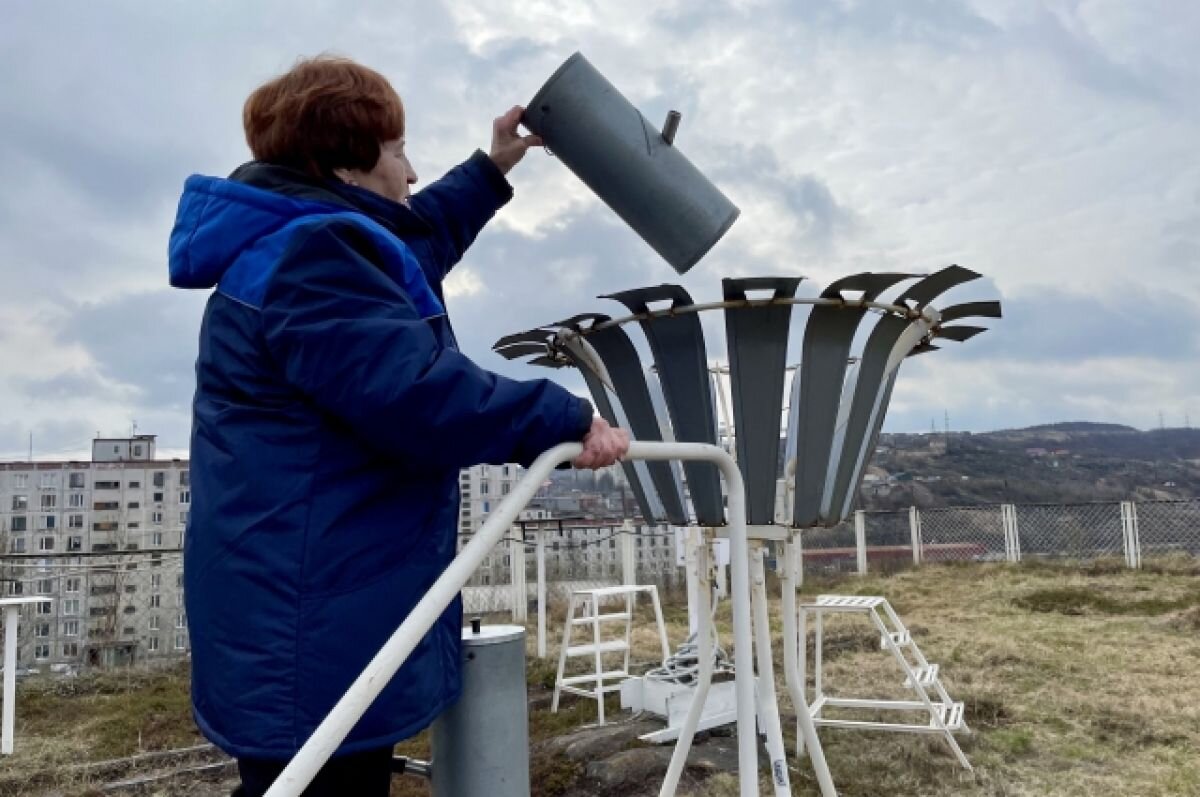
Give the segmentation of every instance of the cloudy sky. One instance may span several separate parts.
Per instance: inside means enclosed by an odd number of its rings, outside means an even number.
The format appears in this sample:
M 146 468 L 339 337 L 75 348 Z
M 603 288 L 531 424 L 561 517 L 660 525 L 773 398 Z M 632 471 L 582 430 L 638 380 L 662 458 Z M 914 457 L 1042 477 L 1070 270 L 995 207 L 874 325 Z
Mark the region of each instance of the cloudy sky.
M 31 431 L 39 458 L 73 456 L 100 434 L 157 433 L 164 449 L 186 449 L 197 329 L 205 295 L 166 287 L 165 244 L 182 182 L 189 173 L 226 174 L 246 158 L 240 108 L 250 90 L 303 56 L 330 50 L 384 71 L 406 100 L 410 154 L 422 179 L 435 177 L 489 141 L 491 118 L 530 97 L 561 61 L 579 49 L 654 122 L 676 107 L 684 114 L 677 145 L 742 208 L 741 220 L 705 260 L 682 280 L 554 159 L 536 151 L 511 175 L 518 196 L 480 238 L 452 279 L 450 310 L 465 348 L 482 364 L 527 378 L 546 373 L 503 361 L 487 348 L 501 334 L 606 305 L 598 293 L 679 280 L 699 299 L 716 298 L 721 276 L 799 274 L 812 294 L 835 277 L 857 270 L 929 271 L 956 262 L 987 275 L 954 298 L 1003 298 L 1006 318 L 978 339 L 905 363 L 887 426 L 893 431 L 921 431 L 948 411 L 953 428 L 984 430 L 1063 420 L 1086 420 L 1180 427 L 1190 412 L 1200 422 L 1197 310 L 1200 293 L 1200 5 L 1182 0 L 1090 1 L 620 0 L 391 0 L 387 2 L 9 2 L 0 34 L 0 459 L 23 456 Z

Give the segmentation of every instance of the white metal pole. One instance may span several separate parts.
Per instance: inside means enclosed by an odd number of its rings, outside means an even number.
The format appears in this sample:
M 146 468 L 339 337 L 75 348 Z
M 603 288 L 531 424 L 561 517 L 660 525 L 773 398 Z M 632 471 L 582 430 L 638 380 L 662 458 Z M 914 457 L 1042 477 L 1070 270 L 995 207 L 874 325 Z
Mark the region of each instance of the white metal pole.
M 689 570 L 695 569 L 698 574 L 697 613 L 705 618 L 697 636 L 699 667 L 692 700 L 666 774 L 660 788 L 659 797 L 674 797 L 686 762 L 687 753 L 704 708 L 711 682 L 713 663 L 712 647 L 716 631 L 715 625 L 707 620 L 711 617 L 710 601 L 713 591 L 710 575 L 712 568 L 708 558 L 709 548 L 705 545 L 696 545 L 691 548 L 688 561 Z M 739 771 L 743 763 L 739 757 Z M 739 724 L 739 735 L 743 732 Z
M 305 789 L 483 561 L 501 539 L 510 524 L 557 465 L 578 455 L 583 450 L 579 443 L 563 443 L 541 455 L 432 586 L 320 724 L 269 789 L 264 797 L 298 797 Z M 732 611 L 734 628 L 740 797 L 758 797 L 752 637 L 744 482 L 733 458 L 716 446 L 693 443 L 655 443 L 631 442 L 627 459 L 708 461 L 717 465 L 728 486 L 728 516 L 731 553 Z M 693 705 L 675 749 L 668 775 L 675 770 L 677 786 L 703 705 Z
M 772 657 L 768 605 L 765 583 L 765 551 L 760 544 L 753 553 L 752 586 L 752 606 L 758 675 L 757 692 L 758 714 L 766 736 L 766 746 L 770 762 L 770 769 L 776 797 L 791 797 L 790 782 L 787 771 L 786 754 L 781 729 Z
M 4 659 L 2 736 L 0 740 L 0 754 L 9 755 L 13 754 L 13 743 L 15 716 L 15 697 L 19 611 L 19 605 L 10 605 L 5 607 L 5 636 Z
M 537 535 L 536 556 L 537 578 L 537 611 L 538 615 L 537 638 L 537 653 L 539 660 L 547 657 L 547 622 L 546 613 L 547 607 L 546 570 L 545 553 L 547 532 L 539 525 Z
M 806 748 L 823 797 L 838 797 L 805 696 L 805 670 L 803 663 L 806 656 L 806 628 L 803 624 L 798 630 L 796 591 L 801 570 L 799 533 L 792 533 L 793 542 L 785 543 L 785 561 L 782 585 L 783 636 L 785 679 L 797 718 L 798 729 L 797 740 L 797 755 L 803 753 Z

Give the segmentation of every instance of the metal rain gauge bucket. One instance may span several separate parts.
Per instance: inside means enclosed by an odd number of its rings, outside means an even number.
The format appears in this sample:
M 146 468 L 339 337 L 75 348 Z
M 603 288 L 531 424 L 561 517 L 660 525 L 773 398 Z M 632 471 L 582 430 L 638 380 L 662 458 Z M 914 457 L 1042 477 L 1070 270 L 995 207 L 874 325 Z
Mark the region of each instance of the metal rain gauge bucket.
M 528 105 L 522 122 L 572 171 L 680 274 L 687 273 L 716 243 L 737 219 L 740 210 L 674 146 L 673 142 L 681 115 L 672 110 L 661 133 L 581 54 L 576 52 L 553 74 Z

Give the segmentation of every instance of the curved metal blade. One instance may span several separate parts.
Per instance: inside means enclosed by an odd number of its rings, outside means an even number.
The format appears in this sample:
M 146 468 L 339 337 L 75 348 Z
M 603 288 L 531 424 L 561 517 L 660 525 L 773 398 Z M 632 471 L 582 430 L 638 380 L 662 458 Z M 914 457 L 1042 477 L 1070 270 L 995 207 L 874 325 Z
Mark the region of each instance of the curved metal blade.
M 965 341 L 983 332 L 987 331 L 987 328 L 968 325 L 957 325 L 955 326 L 941 326 L 935 329 L 935 336 L 939 338 L 961 342 Z
M 511 360 L 530 355 L 537 354 L 546 354 L 549 350 L 549 345 L 545 342 L 540 343 L 518 343 L 495 349 L 496 352 L 507 359 Z
M 954 305 L 941 310 L 941 321 L 944 323 L 970 317 L 1002 318 L 1002 313 L 1000 301 L 979 301 Z
M 676 441 L 717 444 L 716 418 L 710 386 L 706 349 L 699 318 L 695 312 L 677 315 L 656 316 L 639 321 L 654 354 Z M 724 505 L 719 472 L 711 463 L 687 462 L 684 468 L 695 514 L 700 525 L 715 526 L 724 524 Z M 692 305 L 692 300 L 686 289 L 677 285 L 666 284 L 612 294 L 607 297 L 623 303 L 632 313 L 646 313 L 650 302 L 667 300 L 676 309 Z
M 936 272 L 911 286 L 896 300 L 895 304 L 903 304 L 907 301 L 913 301 L 918 308 L 923 307 L 936 297 L 953 287 L 980 278 L 980 274 L 957 265 L 951 265 Z
M 788 337 L 792 308 L 789 304 L 725 309 L 726 334 L 738 464 L 746 483 L 748 523 L 756 526 L 774 523 L 776 488 Z M 801 280 L 796 278 L 723 279 L 723 293 L 726 300 L 746 299 L 746 290 L 773 289 L 775 299 L 793 298 Z

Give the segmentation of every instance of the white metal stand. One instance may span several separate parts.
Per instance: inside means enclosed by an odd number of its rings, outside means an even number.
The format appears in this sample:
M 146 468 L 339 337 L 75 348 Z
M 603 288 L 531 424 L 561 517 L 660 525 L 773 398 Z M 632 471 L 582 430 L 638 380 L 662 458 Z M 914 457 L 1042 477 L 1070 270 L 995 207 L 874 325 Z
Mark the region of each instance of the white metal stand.
M 954 731 L 969 731 L 963 719 L 963 703 L 952 701 L 940 680 L 939 665 L 928 663 L 907 629 L 884 597 L 820 595 L 815 602 L 802 604 L 799 610 L 799 639 L 802 647 L 807 635 L 807 615 L 811 613 L 815 621 L 814 672 L 814 701 L 808 708 L 813 724 L 819 726 L 934 734 L 941 735 L 964 769 L 973 769 L 953 736 Z M 904 686 L 915 691 L 919 700 L 891 700 L 829 697 L 824 693 L 822 656 L 824 616 L 829 613 L 866 615 L 880 633 L 881 648 L 890 652 L 898 663 L 905 677 Z M 824 718 L 822 713 L 826 707 L 911 712 L 919 712 L 928 719 L 924 724 L 862 721 Z M 800 647 L 799 684 L 804 684 L 807 657 L 805 648 Z
M 386 642 L 265 793 L 267 797 L 299 797 L 440 616 L 507 531 L 508 527 L 557 465 L 578 456 L 583 447 L 578 442 L 556 446 L 539 457 Z M 695 443 L 655 443 L 631 442 L 627 458 L 649 460 L 687 460 L 712 462 L 719 470 L 727 487 L 732 612 L 738 719 L 738 776 L 740 797 L 758 797 L 758 781 L 749 564 L 747 541 L 745 487 L 740 471 L 727 452 L 715 446 Z M 712 666 L 709 634 L 701 634 L 700 669 L 695 697 L 675 748 L 659 796 L 674 797 L 711 682 Z
M 2 729 L 0 729 L 0 754 L 9 755 L 13 753 L 14 739 L 17 655 L 19 615 L 21 606 L 45 603 L 49 603 L 53 600 L 48 597 L 32 596 L 28 597 L 0 599 L 0 607 L 4 608 L 5 630 Z
M 595 699 L 597 704 L 598 724 L 603 725 L 605 721 L 604 697 L 606 693 L 619 691 L 622 682 L 630 678 L 631 636 L 637 595 L 648 594 L 651 598 L 664 661 L 669 657 L 670 651 L 657 588 L 653 585 L 624 585 L 571 591 L 551 708 L 552 713 L 557 713 L 561 692 Z M 592 673 L 574 676 L 564 675 L 568 658 L 591 656 L 595 665 Z M 591 626 L 591 642 L 572 646 L 572 629 L 581 626 Z M 624 623 L 622 637 L 614 639 L 602 639 L 602 625 Z M 602 601 L 624 597 L 623 611 L 605 613 L 601 607 Z M 604 657 L 613 654 L 623 654 L 623 665 L 620 669 L 604 670 Z M 576 611 L 581 608 L 585 611 L 577 617 Z

